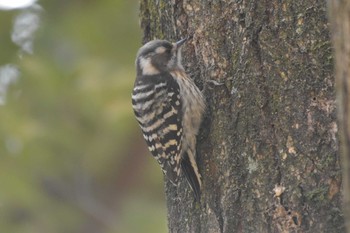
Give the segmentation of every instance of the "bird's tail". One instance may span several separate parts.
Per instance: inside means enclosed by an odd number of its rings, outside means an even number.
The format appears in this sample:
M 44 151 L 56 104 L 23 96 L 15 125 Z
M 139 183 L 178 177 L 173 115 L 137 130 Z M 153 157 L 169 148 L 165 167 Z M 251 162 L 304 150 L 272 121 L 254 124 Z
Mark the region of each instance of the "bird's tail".
M 181 161 L 181 170 L 183 171 L 186 178 L 194 194 L 195 200 L 199 202 L 200 201 L 201 189 L 201 176 L 198 170 L 197 164 L 195 160 L 195 156 L 193 154 L 189 149 L 184 155 Z

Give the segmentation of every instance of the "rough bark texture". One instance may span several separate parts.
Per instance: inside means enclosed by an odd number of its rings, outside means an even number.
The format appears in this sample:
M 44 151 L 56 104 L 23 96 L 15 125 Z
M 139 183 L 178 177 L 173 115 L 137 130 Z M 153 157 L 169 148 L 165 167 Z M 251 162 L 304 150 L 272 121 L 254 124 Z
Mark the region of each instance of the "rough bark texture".
M 141 0 L 141 25 L 144 31 L 144 42 L 157 38 L 173 41 L 193 34 L 193 40 L 183 47 L 184 67 L 204 93 L 206 97 L 208 112 L 198 139 L 198 161 L 203 180 L 201 204 L 194 203 L 193 196 L 184 178 L 177 188 L 166 182 L 169 232 L 255 232 L 345 232 L 341 206 L 341 172 L 339 162 L 334 83 L 331 47 L 325 1 L 321 0 L 264 0 L 211 1 L 199 0 L 186 1 L 176 0 Z
M 350 231 L 350 0 L 342 0 L 338 1 L 329 1 L 329 13 L 332 31 L 335 55 L 336 85 L 338 106 L 339 108 L 338 113 L 340 133 L 341 143 L 341 156 L 343 172 L 343 178 L 342 180 L 344 192 L 344 211 L 346 215 L 346 224 L 349 233 Z

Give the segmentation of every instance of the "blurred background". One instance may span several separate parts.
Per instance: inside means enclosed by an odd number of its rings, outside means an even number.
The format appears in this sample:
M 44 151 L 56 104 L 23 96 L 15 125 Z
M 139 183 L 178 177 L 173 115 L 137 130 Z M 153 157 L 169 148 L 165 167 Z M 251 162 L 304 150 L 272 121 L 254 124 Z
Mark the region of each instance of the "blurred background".
M 63 0 L 56 1 L 13 0 L 0 0 L 0 233 L 101 233 L 166 232 L 166 211 L 161 171 L 147 150 L 131 109 L 131 91 L 135 77 L 134 66 L 135 55 L 141 44 L 141 31 L 139 27 L 137 0 Z

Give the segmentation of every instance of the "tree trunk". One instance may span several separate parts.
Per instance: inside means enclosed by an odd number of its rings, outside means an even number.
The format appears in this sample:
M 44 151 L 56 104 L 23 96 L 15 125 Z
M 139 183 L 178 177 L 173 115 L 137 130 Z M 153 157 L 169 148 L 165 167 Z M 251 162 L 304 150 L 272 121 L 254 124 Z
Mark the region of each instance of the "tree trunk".
M 169 232 L 228 232 L 313 232 L 345 232 L 341 208 L 341 172 L 339 162 L 333 67 L 333 63 L 325 0 L 288 0 L 284 1 L 270 0 L 261 1 L 257 0 L 218 1 L 180 0 L 141 0 L 141 25 L 144 31 L 144 42 L 157 38 L 174 41 L 192 34 L 193 38 L 183 49 L 183 66 L 204 93 L 207 103 L 207 115 L 198 138 L 198 162 L 203 181 L 201 202 L 196 204 L 184 177 L 177 188 L 166 182 Z
M 343 176 L 342 180 L 344 192 L 344 206 L 343 206 L 346 217 L 346 225 L 349 233 L 350 231 L 350 0 L 343 0 L 339 1 L 329 1 L 329 13 L 332 29 L 333 40 L 335 55 L 336 84 L 338 107 L 338 113 L 341 143 Z

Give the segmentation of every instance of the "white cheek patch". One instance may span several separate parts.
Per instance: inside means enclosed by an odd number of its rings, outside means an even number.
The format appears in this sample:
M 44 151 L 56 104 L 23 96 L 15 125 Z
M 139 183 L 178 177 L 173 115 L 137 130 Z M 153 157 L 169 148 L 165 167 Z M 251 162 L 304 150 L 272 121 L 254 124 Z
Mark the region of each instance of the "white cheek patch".
M 158 54 L 160 54 L 165 52 L 166 50 L 166 48 L 162 46 L 159 47 L 154 51 Z
M 151 58 L 140 58 L 140 65 L 142 72 L 143 75 L 155 75 L 161 73 L 151 64 L 150 59 Z

